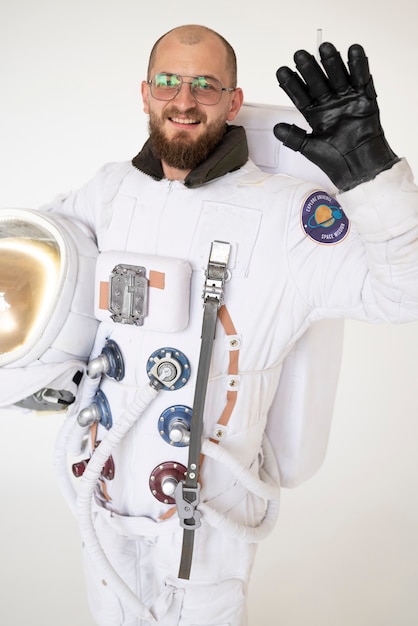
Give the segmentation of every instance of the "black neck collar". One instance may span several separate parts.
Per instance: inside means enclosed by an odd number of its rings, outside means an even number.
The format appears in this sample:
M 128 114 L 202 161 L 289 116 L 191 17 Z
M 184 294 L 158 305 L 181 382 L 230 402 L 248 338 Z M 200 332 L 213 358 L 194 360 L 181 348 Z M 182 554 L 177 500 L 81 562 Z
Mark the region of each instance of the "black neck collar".
M 246 136 L 244 128 L 240 126 L 227 125 L 225 134 L 221 141 L 212 152 L 206 160 L 201 163 L 188 174 L 184 181 L 184 185 L 189 188 L 195 188 L 235 170 L 243 166 L 248 161 L 248 148 Z M 139 170 L 157 180 L 160 180 L 164 178 L 161 162 L 155 155 L 153 151 L 151 140 L 148 139 L 139 154 L 132 159 L 132 164 Z

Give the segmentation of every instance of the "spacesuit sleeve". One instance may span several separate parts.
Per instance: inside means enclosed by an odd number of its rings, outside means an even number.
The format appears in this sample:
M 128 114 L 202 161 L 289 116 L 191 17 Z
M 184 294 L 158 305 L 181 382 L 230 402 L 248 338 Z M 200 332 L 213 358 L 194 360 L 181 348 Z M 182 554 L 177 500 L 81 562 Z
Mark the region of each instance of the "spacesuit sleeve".
M 374 180 L 361 184 L 349 191 L 339 194 L 338 198 L 342 204 L 347 215 L 356 226 L 364 240 L 371 243 L 378 242 L 385 242 L 416 228 L 418 217 L 418 189 L 413 180 L 413 175 L 407 162 L 403 160 L 391 168 L 379 174 Z
M 343 317 L 357 320 L 394 323 L 414 321 L 418 318 L 418 190 L 407 162 L 403 159 L 390 169 L 381 173 L 373 179 L 337 196 L 337 209 L 342 208 L 350 230 L 347 236 L 338 241 L 314 239 L 315 231 L 305 236 L 302 244 L 297 245 L 295 239 L 290 243 L 289 252 L 294 282 L 305 302 L 318 317 Z M 301 210 L 302 219 L 294 220 L 293 233 L 312 218 L 307 219 L 306 200 Z
M 404 322 L 416 320 L 418 316 L 418 187 L 414 184 L 412 173 L 407 162 L 403 160 L 382 173 L 373 180 L 360 185 L 348 192 L 341 194 L 339 198 L 345 212 L 360 235 L 365 247 L 367 263 L 369 269 L 363 288 L 362 297 L 369 315 L 379 317 L 383 314 L 387 321 Z

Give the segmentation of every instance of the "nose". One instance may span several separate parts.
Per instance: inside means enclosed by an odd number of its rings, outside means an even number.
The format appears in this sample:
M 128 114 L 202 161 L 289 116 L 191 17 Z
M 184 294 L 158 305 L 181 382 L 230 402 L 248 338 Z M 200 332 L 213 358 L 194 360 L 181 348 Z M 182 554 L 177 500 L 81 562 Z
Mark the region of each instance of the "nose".
M 179 91 L 175 97 L 174 100 L 179 108 L 183 108 L 186 110 L 192 107 L 196 106 L 196 101 L 193 95 L 191 90 L 191 86 L 189 82 L 184 81 Z

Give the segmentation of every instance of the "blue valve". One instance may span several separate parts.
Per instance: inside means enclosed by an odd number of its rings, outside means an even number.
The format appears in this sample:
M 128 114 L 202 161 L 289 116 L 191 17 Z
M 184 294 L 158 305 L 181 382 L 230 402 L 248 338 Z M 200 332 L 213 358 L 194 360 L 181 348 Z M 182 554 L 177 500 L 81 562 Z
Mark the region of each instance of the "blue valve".
M 176 390 L 182 387 L 188 382 L 190 375 L 190 365 L 186 356 L 176 348 L 164 347 L 154 352 L 149 358 L 147 364 L 147 373 L 151 381 L 158 381 L 162 389 L 169 390 Z
M 178 447 L 183 447 L 189 445 L 192 414 L 192 410 L 190 407 L 182 405 L 174 405 L 164 410 L 159 419 L 158 424 L 159 433 L 164 440 L 171 445 Z

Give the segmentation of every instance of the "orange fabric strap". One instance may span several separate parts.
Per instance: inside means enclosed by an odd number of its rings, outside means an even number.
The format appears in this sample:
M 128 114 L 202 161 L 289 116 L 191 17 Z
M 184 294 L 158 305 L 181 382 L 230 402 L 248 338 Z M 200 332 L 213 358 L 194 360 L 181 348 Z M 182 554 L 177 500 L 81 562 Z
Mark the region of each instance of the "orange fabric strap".
M 93 454 L 97 444 L 97 440 L 98 422 L 94 422 L 90 429 L 90 433 L 92 453 Z M 98 481 L 101 485 L 102 493 L 106 501 L 110 502 L 111 498 L 108 493 L 107 488 L 106 482 L 103 478 L 99 478 Z
M 225 427 L 228 423 L 237 400 L 237 390 L 227 390 L 227 403 L 217 423 Z M 218 315 L 227 336 L 238 335 L 229 312 L 225 305 L 221 305 Z M 229 351 L 229 359 L 228 376 L 234 376 L 238 375 L 239 349 L 234 349 Z M 217 443 L 219 442 L 214 439 L 211 440 Z M 233 379 L 230 382 L 232 386 Z M 235 347 L 233 344 L 231 347 Z

